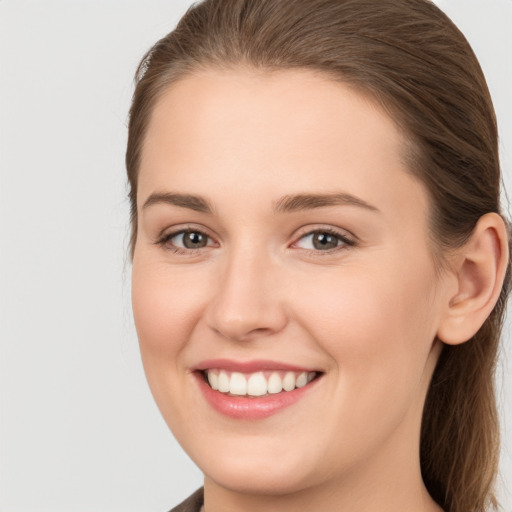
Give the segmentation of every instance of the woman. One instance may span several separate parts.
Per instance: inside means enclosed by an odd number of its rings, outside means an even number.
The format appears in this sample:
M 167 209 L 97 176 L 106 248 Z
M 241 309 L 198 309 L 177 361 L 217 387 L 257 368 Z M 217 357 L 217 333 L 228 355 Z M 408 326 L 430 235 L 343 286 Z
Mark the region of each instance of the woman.
M 155 44 L 140 64 L 130 117 L 127 163 L 132 211 L 133 309 L 146 376 L 157 404 L 175 436 L 205 475 L 204 489 L 174 510 L 227 511 L 231 510 L 408 511 L 480 512 L 496 505 L 492 490 L 497 467 L 498 437 L 493 372 L 510 277 L 510 235 L 499 205 L 500 178 L 495 117 L 484 77 L 467 41 L 442 12 L 427 0 L 207 0 L 192 7 L 170 34 Z

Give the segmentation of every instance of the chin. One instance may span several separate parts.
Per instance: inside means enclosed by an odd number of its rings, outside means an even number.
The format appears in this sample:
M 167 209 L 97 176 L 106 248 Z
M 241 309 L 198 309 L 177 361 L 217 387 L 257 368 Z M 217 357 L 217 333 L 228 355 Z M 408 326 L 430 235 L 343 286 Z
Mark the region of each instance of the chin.
M 290 494 L 306 488 L 307 476 L 297 472 L 297 467 L 292 468 L 285 464 L 280 467 L 274 467 L 274 461 L 267 461 L 264 468 L 258 465 L 246 464 L 243 460 L 235 465 L 227 465 L 222 467 L 208 468 L 204 469 L 205 478 L 210 479 L 220 486 L 235 492 L 243 494 L 270 495 L 274 496 Z
M 195 454 L 193 450 L 188 451 L 194 461 L 202 471 L 206 478 L 225 488 L 238 493 L 247 494 L 270 495 L 276 496 L 290 494 L 303 490 L 325 479 L 320 470 L 313 461 L 308 461 L 307 451 L 300 450 L 281 442 L 284 452 L 276 449 L 273 443 L 266 444 L 254 442 L 252 450 L 246 446 L 251 442 L 246 441 L 244 450 L 237 449 L 237 442 L 225 445 L 225 449 L 215 449 L 213 444 L 209 444 L 211 449 L 199 448 Z

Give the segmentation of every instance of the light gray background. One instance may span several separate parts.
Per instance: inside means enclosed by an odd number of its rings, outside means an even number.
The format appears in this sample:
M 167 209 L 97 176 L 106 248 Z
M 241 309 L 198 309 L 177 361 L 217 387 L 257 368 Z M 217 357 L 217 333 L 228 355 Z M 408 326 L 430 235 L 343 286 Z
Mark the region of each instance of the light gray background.
M 129 265 L 125 263 L 128 235 L 128 212 L 123 162 L 133 72 L 141 56 L 155 40 L 172 29 L 191 1 L 125 0 L 1 0 L 0 5 L 0 471 L 0 512 L 78 511 L 166 511 L 201 484 L 201 475 L 174 441 L 154 405 L 143 376 L 130 310 Z M 502 159 L 508 190 L 512 190 L 512 0 L 439 0 L 440 4 L 469 38 L 486 73 L 499 118 Z M 504 436 L 501 481 L 509 481 L 507 492 L 502 482 L 500 489 L 504 511 L 512 511 L 512 378 L 510 364 L 511 355 L 510 319 L 498 379 Z

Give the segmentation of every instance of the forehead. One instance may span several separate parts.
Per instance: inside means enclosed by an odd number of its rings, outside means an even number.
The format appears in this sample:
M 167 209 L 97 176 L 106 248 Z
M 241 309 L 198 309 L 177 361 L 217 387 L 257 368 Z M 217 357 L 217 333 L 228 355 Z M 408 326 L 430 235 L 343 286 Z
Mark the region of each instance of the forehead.
M 253 192 L 277 190 L 285 184 L 291 193 L 314 189 L 320 192 L 329 191 L 335 186 L 364 197 L 369 202 L 386 199 L 390 204 L 397 201 L 396 192 L 403 192 L 403 186 L 416 188 L 420 185 L 407 171 L 404 139 L 393 121 L 376 102 L 366 95 L 343 83 L 337 82 L 323 75 L 305 70 L 290 70 L 271 72 L 248 69 L 226 71 L 210 70 L 188 76 L 173 84 L 162 96 L 154 107 L 147 132 L 140 169 L 138 203 L 158 188 L 179 187 L 210 196 L 214 184 L 222 186 L 223 181 L 238 184 L 240 189 Z

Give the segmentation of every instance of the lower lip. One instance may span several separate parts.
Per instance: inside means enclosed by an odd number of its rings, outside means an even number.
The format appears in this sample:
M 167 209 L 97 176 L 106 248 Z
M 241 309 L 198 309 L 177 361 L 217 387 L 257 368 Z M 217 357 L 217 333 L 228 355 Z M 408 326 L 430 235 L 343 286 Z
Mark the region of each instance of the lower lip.
M 319 379 L 315 379 L 305 386 L 290 391 L 273 394 L 262 397 L 257 397 L 253 398 L 232 396 L 213 390 L 205 381 L 201 372 L 194 372 L 196 377 L 201 391 L 208 402 L 216 411 L 231 418 L 252 420 L 266 418 L 292 405 L 304 397 Z

